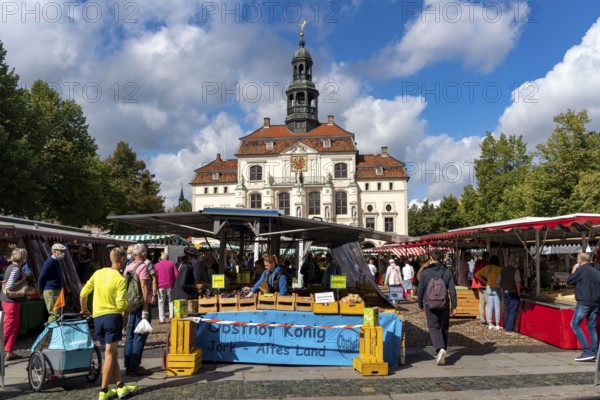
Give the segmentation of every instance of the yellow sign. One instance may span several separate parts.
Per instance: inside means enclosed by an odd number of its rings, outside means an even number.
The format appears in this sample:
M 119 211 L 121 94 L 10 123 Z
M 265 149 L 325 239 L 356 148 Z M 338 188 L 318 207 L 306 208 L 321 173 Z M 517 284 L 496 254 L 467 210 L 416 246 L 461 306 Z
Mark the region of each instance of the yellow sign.
M 225 287 L 225 275 L 221 274 L 217 275 L 218 274 L 213 274 L 212 277 L 212 288 L 215 289 L 224 289 Z
M 346 276 L 342 275 L 332 275 L 331 278 L 331 283 L 330 288 L 333 289 L 346 289 L 347 285 L 346 280 Z
M 240 284 L 249 284 L 250 282 L 250 272 L 242 272 L 238 274 L 237 275 L 237 283 Z

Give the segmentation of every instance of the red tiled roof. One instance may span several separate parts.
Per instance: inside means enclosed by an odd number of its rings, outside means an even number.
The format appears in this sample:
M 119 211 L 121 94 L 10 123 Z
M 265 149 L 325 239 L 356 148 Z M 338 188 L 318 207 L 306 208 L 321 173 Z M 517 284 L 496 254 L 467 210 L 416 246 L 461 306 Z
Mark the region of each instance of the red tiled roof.
M 305 135 L 297 135 L 291 134 L 294 136 L 283 138 L 278 138 L 273 140 L 273 149 L 268 150 L 266 144 L 267 140 L 242 140 L 236 153 L 236 156 L 245 155 L 260 155 L 279 154 L 285 151 L 296 143 L 300 142 L 319 152 L 348 152 L 357 151 L 354 141 L 354 138 L 349 136 L 343 137 L 331 138 L 331 147 L 323 147 L 323 139 L 319 138 L 309 137 Z
M 407 176 L 403 163 L 390 156 L 374 155 L 358 155 L 357 160 L 356 179 L 371 179 L 394 178 L 406 178 Z M 379 175 L 375 172 L 377 167 L 383 167 L 383 175 Z
M 313 137 L 345 136 L 355 137 L 353 136 L 355 135 L 343 129 L 334 123 L 331 125 L 325 123 L 320 125 L 317 127 L 306 133 L 295 134 L 288 129 L 286 125 L 271 125 L 268 127 L 263 126 L 250 134 L 241 138 L 241 140 L 263 139 L 267 138 L 272 139 L 302 138 Z
M 193 184 L 210 183 L 228 183 L 237 182 L 237 175 L 238 159 L 222 161 L 219 156 L 216 160 L 195 170 L 195 175 L 191 183 Z M 213 180 L 212 174 L 217 171 L 219 174 L 219 180 Z

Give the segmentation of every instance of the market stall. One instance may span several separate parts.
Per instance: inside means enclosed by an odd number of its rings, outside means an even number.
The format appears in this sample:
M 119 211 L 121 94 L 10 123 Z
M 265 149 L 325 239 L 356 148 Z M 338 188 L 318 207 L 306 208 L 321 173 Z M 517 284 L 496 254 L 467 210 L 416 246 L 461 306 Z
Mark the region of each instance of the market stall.
M 417 242 L 435 242 L 439 246 L 451 246 L 458 250 L 462 248 L 483 248 L 499 256 L 502 265 L 511 264 L 519 268 L 523 282 L 523 286 L 520 313 L 517 317 L 517 330 L 521 333 L 564 349 L 574 349 L 578 344 L 570 327 L 575 301 L 572 288 L 567 288 L 564 282 L 569 273 L 578 250 L 585 249 L 595 253 L 598 245 L 598 235 L 600 231 L 600 214 L 574 214 L 548 218 L 528 217 L 453 230 L 448 232 L 423 236 Z
M 351 365 L 353 356 L 359 355 L 359 328 L 364 306 L 377 305 L 390 310 L 389 315 L 381 313 L 381 321 L 385 328 L 385 358 L 393 365 L 397 365 L 401 346 L 402 322 L 373 279 L 363 257 L 359 242 L 364 236 L 387 241 L 401 238 L 360 228 L 282 215 L 275 210 L 225 209 L 206 209 L 200 212 L 117 216 L 109 218 L 131 224 L 152 232 L 168 232 L 186 236 L 202 235 L 220 239 L 219 259 L 219 272 L 224 274 L 227 243 L 232 240 L 241 250 L 259 243 L 266 245 L 269 254 L 280 254 L 281 247 L 294 245 L 299 264 L 312 245 L 327 246 L 341 270 L 346 292 L 361 297 L 361 311 L 344 314 L 337 301 L 342 294 L 338 293 L 335 299 L 320 307 L 316 306 L 319 290 L 326 291 L 324 287 L 312 287 L 310 291 L 293 293 L 293 296 L 245 298 L 234 293 L 232 298 L 227 299 L 213 292 L 208 298 L 197 299 L 197 312 L 205 317 L 197 319 L 196 342 L 203 349 L 202 358 L 207 361 L 251 362 L 256 363 L 286 363 L 332 365 Z M 271 335 L 258 335 L 249 328 L 245 333 L 239 327 L 245 324 L 259 324 Z M 293 349 L 313 355 L 300 360 L 284 356 Z
M 75 310 L 79 310 L 79 293 L 81 289 L 81 278 L 86 276 L 96 269 L 110 264 L 107 246 L 111 244 L 128 244 L 129 242 L 115 239 L 105 235 L 93 233 L 89 230 L 12 217 L 0 216 L 0 242 L 5 256 L 10 256 L 10 249 L 16 246 L 23 247 L 27 250 L 28 257 L 27 262 L 32 274 L 30 278 L 32 283 L 36 283 L 44 262 L 50 257 L 52 244 L 59 242 L 65 244 L 69 250 L 61 262 L 65 287 L 65 298 L 68 308 Z M 38 292 L 32 291 L 28 297 L 28 301 L 22 305 L 23 309 L 21 313 L 21 333 L 25 333 L 27 329 L 38 327 L 44 323 L 47 317 L 45 308 Z

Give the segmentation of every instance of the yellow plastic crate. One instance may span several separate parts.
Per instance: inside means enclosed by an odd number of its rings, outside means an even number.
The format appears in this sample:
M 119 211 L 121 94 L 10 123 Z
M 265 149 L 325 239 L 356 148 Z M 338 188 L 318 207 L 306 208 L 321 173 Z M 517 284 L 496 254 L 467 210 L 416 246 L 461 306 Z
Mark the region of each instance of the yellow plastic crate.
M 221 312 L 234 311 L 238 311 L 238 295 L 233 296 L 235 297 L 224 298 L 223 295 L 219 295 L 219 311 Z
M 257 309 L 256 306 L 256 296 L 251 296 L 253 297 L 245 298 L 241 298 L 241 296 L 238 300 L 238 311 L 252 311 Z
M 194 350 L 194 339 L 195 329 L 193 321 L 182 321 L 176 318 L 171 319 L 170 342 L 169 354 L 191 354 Z
M 196 349 L 192 354 L 167 354 L 167 376 L 187 376 L 196 374 L 202 366 L 202 349 Z
M 364 313 L 364 303 L 348 303 L 340 302 L 339 305 L 340 310 L 339 313 L 345 315 L 363 315 Z
M 259 293 L 258 295 L 257 308 L 259 310 L 276 310 L 277 295 L 276 293 L 272 293 L 266 294 Z
M 312 312 L 312 305 L 314 301 L 314 298 L 312 294 L 311 296 L 307 297 L 296 296 L 295 311 L 306 312 Z
M 207 298 L 198 299 L 198 313 L 203 314 L 209 312 L 217 312 L 218 310 L 218 298 L 215 296 L 211 296 L 213 297 Z
M 353 368 L 359 372 L 363 376 L 388 376 L 388 363 L 384 362 L 378 363 L 370 363 L 365 361 L 359 357 L 353 359 Z
M 177 299 L 179 300 L 174 300 L 174 317 L 177 318 L 184 318 L 188 317 L 188 300 L 187 300 Z
M 319 303 L 313 302 L 312 307 L 312 312 L 316 314 L 338 314 L 339 312 L 339 305 L 337 301 L 336 302 L 326 303 Z

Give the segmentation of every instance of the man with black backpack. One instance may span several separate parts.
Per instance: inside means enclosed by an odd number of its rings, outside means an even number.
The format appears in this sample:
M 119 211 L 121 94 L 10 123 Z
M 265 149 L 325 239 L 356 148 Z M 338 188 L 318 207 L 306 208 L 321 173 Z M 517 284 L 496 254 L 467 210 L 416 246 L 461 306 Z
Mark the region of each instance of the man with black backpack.
M 428 327 L 433 346 L 437 354 L 437 365 L 444 365 L 445 360 L 447 353 L 447 347 L 450 315 L 455 315 L 457 302 L 455 286 L 451 271 L 440 262 L 443 258 L 441 250 L 433 250 L 430 254 L 430 264 L 422 273 L 419 280 L 418 291 L 418 304 L 420 309 L 425 311 Z M 447 300 L 449 292 L 451 303 Z

